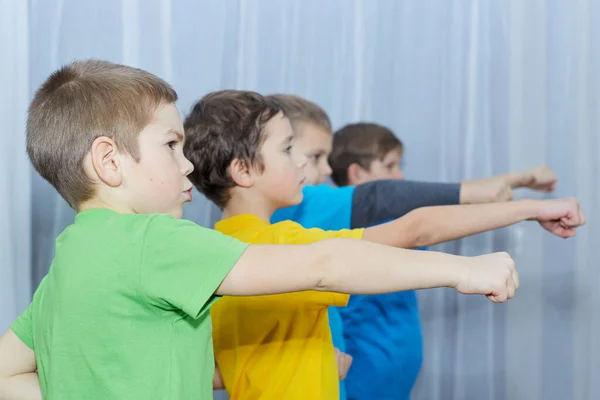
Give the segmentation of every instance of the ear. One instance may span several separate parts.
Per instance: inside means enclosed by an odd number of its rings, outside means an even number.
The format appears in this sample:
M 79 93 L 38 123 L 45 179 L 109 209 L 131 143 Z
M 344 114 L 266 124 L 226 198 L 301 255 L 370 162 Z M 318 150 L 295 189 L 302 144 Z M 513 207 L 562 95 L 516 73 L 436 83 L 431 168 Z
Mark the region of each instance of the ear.
M 103 136 L 95 139 L 91 146 L 90 155 L 93 168 L 99 180 L 112 187 L 120 186 L 122 182 L 122 170 L 120 160 L 121 155 L 118 150 L 116 144 L 113 139 Z
M 254 182 L 252 172 L 247 162 L 238 159 L 234 159 L 231 164 L 229 168 L 229 173 L 236 185 L 241 187 L 248 188 L 252 186 Z
M 347 170 L 347 177 L 349 185 L 354 186 L 361 184 L 365 182 L 365 176 L 367 172 L 360 165 L 356 163 L 352 163 Z

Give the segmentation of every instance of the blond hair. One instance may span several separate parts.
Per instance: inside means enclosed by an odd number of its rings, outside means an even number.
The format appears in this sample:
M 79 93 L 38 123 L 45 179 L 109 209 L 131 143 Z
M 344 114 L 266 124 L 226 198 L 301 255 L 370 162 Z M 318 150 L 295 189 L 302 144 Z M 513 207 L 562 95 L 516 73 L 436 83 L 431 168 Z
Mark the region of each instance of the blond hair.
M 266 96 L 266 100 L 271 100 L 279 104 L 295 129 L 298 122 L 307 122 L 312 123 L 326 130 L 330 133 L 332 132 L 331 122 L 325 110 L 317 104 L 311 101 L 305 99 L 298 96 L 285 94 L 275 94 Z

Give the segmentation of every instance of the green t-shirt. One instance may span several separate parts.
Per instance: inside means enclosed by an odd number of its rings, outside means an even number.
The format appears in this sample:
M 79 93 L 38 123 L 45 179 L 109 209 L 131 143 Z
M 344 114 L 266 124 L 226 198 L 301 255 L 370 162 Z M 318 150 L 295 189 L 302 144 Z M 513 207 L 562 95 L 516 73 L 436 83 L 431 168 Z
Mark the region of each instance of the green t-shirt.
M 55 258 L 49 272 L 40 285 L 29 308 L 10 326 L 19 338 L 35 352 L 40 384 L 45 399 L 141 399 L 212 399 L 212 380 L 214 372 L 214 361 L 209 307 L 216 299 L 214 292 L 248 245 L 204 227 L 165 215 L 120 214 L 102 208 L 79 213 L 74 222 L 57 238 Z

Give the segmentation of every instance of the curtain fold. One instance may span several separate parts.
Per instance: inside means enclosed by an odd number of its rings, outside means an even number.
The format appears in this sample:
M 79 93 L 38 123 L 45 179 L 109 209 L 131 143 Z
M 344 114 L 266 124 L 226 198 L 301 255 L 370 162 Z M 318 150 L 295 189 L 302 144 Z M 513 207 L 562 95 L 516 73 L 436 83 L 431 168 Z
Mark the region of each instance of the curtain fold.
M 30 226 L 31 222 L 30 201 L 31 197 L 30 168 L 26 153 L 24 137 L 23 133 L 29 99 L 29 84 L 28 79 L 29 61 L 28 52 L 22 50 L 28 48 L 28 3 L 8 0 L 0 0 L 0 52 L 4 60 L 0 63 L 0 139 L 3 144 L 0 149 L 0 331 L 4 331 L 14 319 L 28 306 L 31 296 L 31 231 Z

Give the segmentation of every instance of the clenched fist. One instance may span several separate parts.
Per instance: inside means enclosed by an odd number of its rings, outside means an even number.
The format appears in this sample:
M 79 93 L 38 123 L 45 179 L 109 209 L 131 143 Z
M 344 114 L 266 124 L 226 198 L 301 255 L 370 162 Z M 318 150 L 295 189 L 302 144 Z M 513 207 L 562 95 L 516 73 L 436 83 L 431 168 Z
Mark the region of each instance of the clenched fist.
M 486 296 L 490 301 L 498 303 L 503 302 L 513 297 L 519 286 L 519 279 L 514 262 L 509 254 L 503 252 L 474 257 L 469 257 L 459 281 L 455 288 L 459 292 L 463 294 L 481 294 Z

